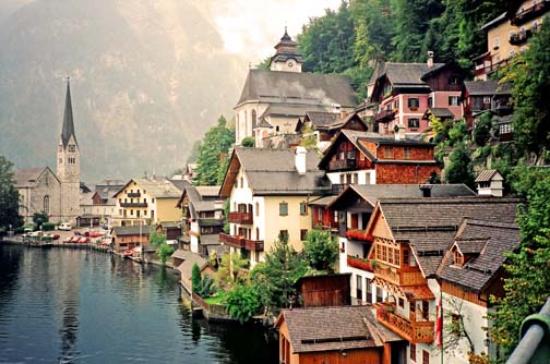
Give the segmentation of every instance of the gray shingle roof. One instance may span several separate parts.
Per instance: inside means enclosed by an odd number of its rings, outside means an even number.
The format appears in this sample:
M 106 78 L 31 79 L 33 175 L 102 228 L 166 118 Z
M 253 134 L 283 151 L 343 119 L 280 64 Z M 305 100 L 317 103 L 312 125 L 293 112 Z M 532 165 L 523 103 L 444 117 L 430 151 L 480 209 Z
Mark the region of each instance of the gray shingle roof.
M 473 96 L 494 95 L 498 94 L 502 95 L 511 94 L 511 87 L 508 83 L 503 84 L 499 84 L 499 82 L 495 80 L 489 80 L 485 81 L 465 81 L 464 86 L 466 90 L 469 94 Z
M 306 159 L 306 173 L 301 175 L 296 171 L 295 162 L 295 152 L 290 149 L 237 148 L 236 147 L 235 152 L 238 158 L 242 168 L 246 175 L 254 194 L 305 194 L 316 193 L 322 186 L 329 187 L 323 172 L 318 169 L 317 165 L 319 161 L 317 154 L 312 151 L 308 151 Z
M 289 338 L 294 353 L 358 349 L 381 346 L 383 342 L 401 341 L 402 339 L 378 323 L 373 315 L 371 306 L 337 306 L 333 307 L 321 307 L 287 310 L 283 310 L 278 320 L 278 325 L 284 319 L 288 327 Z
M 176 252 L 178 259 L 185 259 L 177 268 L 180 272 L 182 276 L 185 280 L 190 280 L 191 278 L 193 265 L 196 264 L 201 268 L 205 266 L 208 262 L 203 258 L 199 255 L 195 253 L 178 249 Z
M 431 68 L 425 63 L 408 63 L 386 62 L 383 69 L 379 77 L 386 76 L 391 83 L 395 86 L 417 86 L 430 87 L 423 79 L 427 74 L 445 66 L 445 63 L 435 63 Z
M 322 126 L 326 126 L 334 123 L 339 119 L 340 115 L 336 113 L 317 111 L 307 111 L 306 116 L 312 124 L 313 126 L 317 127 Z
M 147 225 L 139 226 L 141 225 L 136 225 L 134 226 L 121 226 L 113 227 L 112 229 L 113 233 L 117 235 L 118 236 L 139 235 L 140 233 L 143 235 L 149 235 L 150 229 L 151 231 L 151 226 Z
M 472 249 L 475 256 L 466 262 L 463 267 L 454 266 L 451 252 L 449 251 L 438 270 L 438 275 L 445 280 L 458 284 L 466 288 L 479 292 L 483 290 L 487 285 L 497 274 L 506 260 L 505 253 L 510 252 L 518 248 L 520 243 L 520 235 L 519 228 L 514 224 L 491 221 L 471 219 L 466 219 L 463 223 L 457 235 L 455 244 L 459 245 L 459 249 L 464 249 L 468 244 Z
M 244 85 L 238 104 L 248 101 L 262 100 L 272 102 L 296 103 L 331 106 L 337 104 L 343 107 L 354 107 L 357 103 L 350 81 L 347 77 L 333 74 L 319 74 L 295 72 L 289 72 L 258 70 L 250 70 Z
M 439 118 L 454 118 L 454 114 L 447 108 L 430 108 L 429 111 L 433 115 Z
M 34 185 L 41 175 L 49 167 L 39 167 L 37 168 L 28 168 L 18 169 L 14 171 L 14 179 L 13 177 L 15 187 L 30 187 Z
M 499 172 L 496 170 L 491 169 L 489 170 L 482 170 L 475 180 L 475 182 L 488 182 Z

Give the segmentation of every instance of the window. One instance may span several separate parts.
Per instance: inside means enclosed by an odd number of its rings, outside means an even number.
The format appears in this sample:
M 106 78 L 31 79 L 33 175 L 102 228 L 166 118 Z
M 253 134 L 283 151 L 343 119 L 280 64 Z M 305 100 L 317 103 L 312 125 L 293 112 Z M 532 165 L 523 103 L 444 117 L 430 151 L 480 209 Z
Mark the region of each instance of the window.
M 259 204 L 257 201 L 255 204 L 255 216 L 259 216 Z
M 411 148 L 409 147 L 405 147 L 404 150 L 404 159 L 407 159 L 405 160 L 411 159 Z
M 367 290 L 366 299 L 367 303 L 372 303 L 372 282 L 371 280 L 367 278 L 366 281 L 366 292 Z
M 307 229 L 301 229 L 300 232 L 300 239 L 301 241 L 305 241 L 307 239 L 308 231 Z
M 141 214 L 141 212 L 142 211 L 138 210 L 136 212 L 137 217 L 139 218 Z
M 409 265 L 409 261 L 410 253 L 408 249 L 404 249 L 403 252 L 403 264 L 404 266 L 408 266 Z
M 133 216 L 134 215 L 134 211 L 132 208 L 130 211 L 130 215 Z
M 419 128 L 419 119 L 417 118 L 409 118 L 408 121 L 408 127 L 412 129 L 416 129 Z
M 409 108 L 414 110 L 419 108 L 419 99 L 417 98 L 409 98 L 408 101 L 408 106 Z
M 430 355 L 428 351 L 424 350 L 423 351 L 423 355 L 422 364 L 429 364 L 430 362 Z
M 404 299 L 400 297 L 398 299 L 398 306 L 402 308 L 404 308 Z
M 448 98 L 448 102 L 449 106 L 459 106 L 459 96 L 449 96 Z
M 75 145 L 69 145 L 69 152 L 75 152 Z
M 410 345 L 410 357 L 411 361 L 416 361 L 416 345 L 412 343 Z
M 376 302 L 382 302 L 383 300 L 383 295 L 382 290 L 381 288 L 377 286 L 376 289 Z
M 362 300 L 362 290 L 363 292 L 362 285 L 362 276 L 358 275 L 356 277 L 356 296 L 357 300 Z
M 49 197 L 47 194 L 43 199 L 43 212 L 47 215 L 49 215 Z
M 284 202 L 281 202 L 279 205 L 279 215 L 282 216 L 288 216 L 288 203 Z
M 433 107 L 433 97 L 430 96 L 428 99 L 428 107 L 431 108 Z
M 385 146 L 387 147 L 384 147 L 384 158 L 387 159 L 393 159 L 394 157 L 393 147 L 389 146 Z
M 511 123 L 503 123 L 505 124 L 500 124 L 499 129 L 499 135 L 508 134 L 512 133 L 513 129 L 513 128 Z
M 307 204 L 305 202 L 301 202 L 300 205 L 300 215 L 302 216 L 306 216 L 308 215 L 308 211 Z
M 422 318 L 425 320 L 429 320 L 429 302 L 424 300 L 422 302 Z
M 144 211 L 143 215 L 146 216 L 147 216 L 147 210 L 144 210 Z
M 280 230 L 279 235 L 279 240 L 282 242 L 288 242 L 289 238 L 289 235 L 288 230 Z
M 244 188 L 244 181 L 243 177 L 240 177 L 240 187 L 243 188 Z

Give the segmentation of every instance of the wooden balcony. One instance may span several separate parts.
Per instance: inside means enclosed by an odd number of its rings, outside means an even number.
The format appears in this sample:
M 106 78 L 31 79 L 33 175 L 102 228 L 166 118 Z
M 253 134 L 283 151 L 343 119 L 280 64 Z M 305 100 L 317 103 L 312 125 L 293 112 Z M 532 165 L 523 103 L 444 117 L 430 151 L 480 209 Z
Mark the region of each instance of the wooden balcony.
M 395 304 L 377 304 L 376 313 L 377 320 L 389 329 L 411 342 L 415 344 L 422 343 L 428 344 L 433 342 L 434 336 L 434 321 L 410 321 L 407 319 L 402 317 L 395 313 Z
M 253 216 L 251 212 L 240 212 L 236 211 L 238 212 L 230 212 L 228 216 L 228 220 L 230 223 L 245 224 L 249 224 L 247 225 L 253 224 Z
M 347 265 L 350 267 L 356 268 L 365 271 L 371 272 L 373 271 L 371 263 L 368 259 L 365 259 L 348 255 L 347 258 Z
M 372 242 L 373 238 L 371 235 L 370 235 L 365 231 L 363 230 L 351 229 L 346 231 L 346 237 L 351 240 L 356 240 L 361 241 Z
M 336 160 L 333 160 L 329 162 L 329 170 L 333 171 L 336 170 L 342 170 L 355 169 L 357 165 L 355 159 L 345 159 L 341 160 L 340 159 Z
M 139 192 L 131 192 L 126 195 L 130 198 L 139 198 L 141 197 L 141 193 Z
M 244 249 L 251 251 L 261 252 L 264 251 L 264 243 L 263 241 L 259 241 L 253 240 L 244 239 Z
M 147 208 L 148 206 L 148 204 L 144 202 L 121 202 L 120 205 L 121 207 L 126 208 Z
M 374 121 L 377 122 L 388 122 L 392 121 L 395 117 L 395 112 L 392 110 L 382 110 L 374 115 Z
M 398 286 L 413 286 L 425 284 L 425 280 L 420 271 L 419 267 L 404 267 L 398 268 L 387 265 L 382 262 L 378 261 L 374 268 L 375 277 L 376 276 Z
M 524 30 L 517 32 L 512 33 L 509 40 L 510 44 L 515 45 L 520 45 L 527 42 L 527 41 L 532 35 L 532 31 L 529 29 L 525 30 Z
M 236 248 L 243 249 L 251 251 L 264 251 L 264 242 L 262 241 L 249 240 L 239 236 L 234 236 L 224 233 L 220 233 L 219 236 L 220 241 L 229 246 Z

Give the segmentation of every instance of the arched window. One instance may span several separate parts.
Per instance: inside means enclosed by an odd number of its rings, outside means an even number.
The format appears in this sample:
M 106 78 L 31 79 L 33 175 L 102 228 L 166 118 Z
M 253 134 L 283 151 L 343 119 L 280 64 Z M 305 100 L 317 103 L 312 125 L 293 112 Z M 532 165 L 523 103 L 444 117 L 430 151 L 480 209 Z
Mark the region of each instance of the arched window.
M 43 199 L 43 212 L 47 214 L 49 214 L 49 195 L 45 195 Z

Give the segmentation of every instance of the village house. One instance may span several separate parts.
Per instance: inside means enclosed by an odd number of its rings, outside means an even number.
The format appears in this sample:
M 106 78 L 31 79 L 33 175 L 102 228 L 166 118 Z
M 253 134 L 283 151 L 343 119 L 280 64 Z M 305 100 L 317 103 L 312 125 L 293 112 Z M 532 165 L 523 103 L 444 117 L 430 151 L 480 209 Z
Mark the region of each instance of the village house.
M 491 326 L 488 316 L 492 306 L 489 296 L 503 297 L 503 285 L 505 254 L 518 248 L 520 243 L 520 230 L 514 223 L 472 219 L 466 218 L 459 227 L 453 243 L 447 251 L 443 260 L 437 271 L 442 293 L 444 316 L 449 322 L 458 323 L 460 329 L 455 332 L 446 333 L 446 344 L 452 356 L 449 363 L 465 364 L 469 363 L 468 353 L 486 354 L 495 360 L 497 353 L 497 349 L 490 339 L 486 329 Z
M 377 321 L 408 341 L 407 356 L 411 362 L 436 363 L 441 361 L 441 353 L 437 346 L 435 331 L 435 323 L 440 314 L 437 308 L 441 292 L 437 271 L 449 246 L 460 236 L 460 228 L 466 218 L 513 225 L 518 200 L 503 198 L 481 197 L 464 197 L 438 198 L 432 197 L 411 199 L 395 198 L 379 199 L 365 231 L 366 235 L 372 237 L 369 246 L 368 258 L 374 275 L 373 281 L 366 281 L 364 287 L 369 293 L 369 285 L 375 286 L 377 292 L 382 290 L 381 297 L 376 297 L 376 315 Z M 445 363 L 455 363 L 456 356 L 452 351 L 446 351 L 443 358 Z M 483 322 L 481 317 L 476 317 L 477 322 Z M 352 290 L 357 289 L 352 280 Z M 488 346 L 487 340 L 480 345 Z
M 475 81 L 465 81 L 462 97 L 464 110 L 464 117 L 469 129 L 475 128 L 476 122 L 480 115 L 486 112 L 490 112 L 496 116 L 504 116 L 509 115 L 513 112 L 512 105 L 512 101 L 511 88 L 509 84 L 499 84 L 498 81 L 492 80 L 481 81 L 481 80 Z M 503 127 L 502 134 L 506 133 Z
M 333 307 L 317 307 L 287 310 L 283 310 L 276 321 L 276 327 L 279 333 L 279 362 L 286 364 L 330 363 L 351 364 L 367 363 L 372 364 L 382 364 L 403 363 L 406 343 L 403 339 L 377 322 L 369 306 L 335 306 Z
M 352 185 L 334 199 L 328 207 L 332 211 L 336 211 L 339 217 L 338 224 L 338 234 L 337 239 L 340 247 L 339 262 L 339 273 L 351 273 L 351 296 L 354 303 L 362 304 L 380 301 L 382 294 L 381 286 L 376 288 L 369 284 L 374 278 L 373 267 L 368 258 L 373 238 L 365 231 L 379 199 L 391 197 L 400 198 L 435 198 L 448 197 L 475 196 L 475 192 L 463 184 L 439 184 L 429 185 L 407 184 L 396 184 L 392 185 Z
M 240 146 L 243 139 L 247 137 L 254 137 L 257 148 L 265 145 L 293 144 L 284 136 L 289 135 L 291 139 L 296 140 L 296 129 L 298 120 L 310 111 L 327 112 L 338 114 L 342 112 L 352 112 L 356 104 L 355 94 L 348 78 L 340 75 L 317 74 L 302 72 L 303 57 L 298 52 L 297 45 L 286 32 L 275 47 L 276 51 L 275 55 L 270 59 L 270 70 L 251 69 L 248 74 L 239 99 L 235 108 L 235 144 Z
M 181 190 L 174 183 L 167 179 L 152 179 L 143 178 L 141 179 L 131 179 L 117 192 L 113 196 L 116 200 L 117 215 L 113 219 L 113 226 L 144 225 L 151 225 L 163 222 L 179 222 L 181 219 L 181 210 L 176 206 L 181 195 Z
M 223 232 L 225 220 L 224 215 L 224 199 L 219 196 L 220 186 L 194 186 L 190 183 L 186 182 L 181 196 L 176 206 L 182 210 L 182 227 L 181 244 L 180 248 L 183 250 L 189 250 L 202 256 L 207 257 L 213 252 L 220 254 L 222 253 L 222 248 L 219 241 L 219 233 Z
M 384 184 L 407 183 L 424 183 L 434 176 L 440 174 L 440 169 L 434 158 L 434 145 L 411 137 L 406 137 L 401 134 L 389 135 L 383 135 L 367 132 L 360 132 L 352 130 L 342 130 L 336 137 L 325 152 L 319 164 L 319 168 L 325 171 L 333 186 L 340 192 L 344 186 L 351 184 Z
M 108 226 L 111 226 L 111 220 L 117 213 L 116 199 L 113 197 L 124 185 L 122 181 L 112 180 L 106 180 L 96 185 L 95 190 L 92 194 L 92 204 L 90 213 L 94 216 L 100 216 L 102 223 Z
M 151 226 L 147 225 L 129 225 L 127 226 L 117 226 L 113 227 L 111 232 L 112 248 L 115 252 L 120 253 L 131 250 L 138 247 L 144 247 L 149 245 L 149 237 L 151 229 Z
M 489 76 L 502 66 L 507 64 L 515 55 L 526 50 L 528 46 L 528 41 L 540 28 L 544 17 L 550 9 L 550 2 L 546 0 L 526 0 L 517 5 L 510 4 L 510 10 L 501 14 L 481 27 L 481 30 L 487 32 L 487 51 L 480 55 L 474 59 L 475 67 L 474 73 L 477 80 L 487 80 Z
M 502 197 L 504 193 L 504 187 L 503 185 L 504 179 L 500 173 L 496 170 L 484 170 L 480 172 L 475 181 L 477 188 L 478 194 L 484 196 Z
M 374 116 L 375 131 L 385 134 L 393 133 L 401 130 L 407 133 L 417 134 L 422 133 L 429 127 L 429 121 L 426 117 L 428 111 L 442 115 L 447 115 L 455 120 L 462 118 L 463 114 L 460 99 L 462 87 L 463 75 L 459 68 L 451 64 L 435 63 L 433 59 L 433 52 L 429 52 L 427 63 L 401 63 L 387 62 L 378 66 L 370 83 L 372 90 L 369 96 L 371 102 L 378 104 L 378 111 Z
M 296 129 L 297 134 L 302 138 L 300 139 L 313 138 L 318 149 L 322 152 L 330 145 L 333 138 L 340 130 L 346 130 L 367 131 L 368 127 L 357 112 L 340 114 L 325 112 L 307 112 L 303 118 L 299 119 Z
M 276 240 L 284 240 L 299 252 L 311 226 L 308 204 L 309 200 L 330 189 L 329 183 L 324 177 L 324 173 L 317 168 L 319 160 L 315 152 L 309 152 L 300 146 L 295 151 L 288 149 L 269 149 L 236 147 L 231 156 L 228 169 L 220 191 L 221 196 L 228 199 L 230 211 L 228 218 L 230 229 L 229 234 L 220 234 L 220 241 L 230 247 L 232 253 L 239 252 L 245 257 L 249 258 L 252 266 L 264 259 L 264 254 L 271 250 Z

